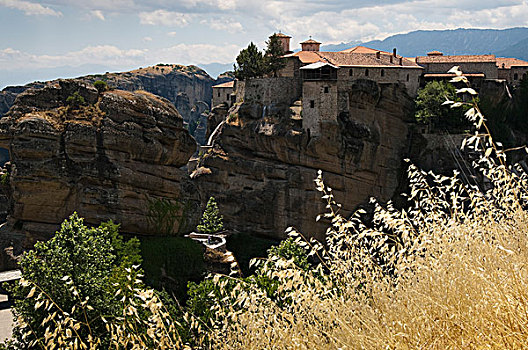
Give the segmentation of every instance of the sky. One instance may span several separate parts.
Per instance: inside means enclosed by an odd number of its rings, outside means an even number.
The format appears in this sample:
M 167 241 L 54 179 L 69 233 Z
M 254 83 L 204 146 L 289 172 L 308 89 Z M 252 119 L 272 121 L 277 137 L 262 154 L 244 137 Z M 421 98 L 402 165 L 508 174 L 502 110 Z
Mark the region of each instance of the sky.
M 310 36 L 325 44 L 383 39 L 390 35 L 417 30 L 471 28 L 488 28 L 501 29 L 528 25 L 528 0 L 392 0 L 386 1 L 368 0 L 98 0 L 0 0 L 0 89 L 8 85 L 18 85 L 33 81 L 111 71 L 123 71 L 160 63 L 209 65 L 214 63 L 229 64 L 234 61 L 239 51 L 253 41 L 262 49 L 269 35 L 279 31 L 292 36 L 292 49 Z

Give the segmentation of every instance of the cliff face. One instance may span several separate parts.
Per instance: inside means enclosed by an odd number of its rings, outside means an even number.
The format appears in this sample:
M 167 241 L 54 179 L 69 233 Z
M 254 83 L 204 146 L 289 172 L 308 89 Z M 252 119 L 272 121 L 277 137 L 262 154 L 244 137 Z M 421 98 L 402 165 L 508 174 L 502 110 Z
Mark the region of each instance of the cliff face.
M 214 148 L 204 149 L 196 171 L 192 175 L 203 197 L 215 196 L 228 227 L 244 232 L 255 233 L 277 238 L 284 237 L 284 230 L 289 226 L 294 226 L 307 235 L 322 237 L 328 224 L 315 222 L 315 217 L 324 212 L 324 205 L 313 183 L 319 169 L 323 171 L 326 184 L 332 188 L 338 202 L 342 203 L 344 213 L 348 213 L 361 203 L 366 202 L 372 195 L 381 200 L 391 199 L 397 187 L 407 146 L 407 126 L 404 120 L 412 110 L 413 103 L 402 87 L 395 85 L 358 82 L 348 93 L 348 111 L 341 113 L 334 119 L 321 123 L 321 137 L 312 137 L 301 128 L 302 120 L 298 102 L 289 107 L 280 105 L 264 106 L 254 101 L 242 101 L 228 111 L 224 108 L 214 109 L 209 119 L 212 124 L 227 119 L 217 136 Z
M 0 120 L 0 146 L 10 150 L 11 159 L 8 191 L 11 199 L 7 223 L 3 228 L 4 239 L 17 240 L 20 247 L 30 247 L 35 239 L 48 238 L 74 210 L 91 225 L 110 219 L 121 224 L 121 232 L 148 234 L 159 233 L 150 219 L 154 204 L 166 199 L 181 200 L 185 207 L 185 215 L 191 219 L 186 227 L 178 227 L 179 221 L 173 222 L 173 231 L 194 227 L 193 218 L 199 217 L 199 195 L 183 167 L 196 149 L 196 143 L 183 126 L 183 120 L 169 101 L 145 92 L 129 92 L 114 90 L 99 94 L 92 86 L 81 81 L 62 80 L 41 89 L 30 89 L 19 95 L 13 108 Z M 67 106 L 67 99 L 76 92 L 83 97 L 86 104 L 79 107 Z

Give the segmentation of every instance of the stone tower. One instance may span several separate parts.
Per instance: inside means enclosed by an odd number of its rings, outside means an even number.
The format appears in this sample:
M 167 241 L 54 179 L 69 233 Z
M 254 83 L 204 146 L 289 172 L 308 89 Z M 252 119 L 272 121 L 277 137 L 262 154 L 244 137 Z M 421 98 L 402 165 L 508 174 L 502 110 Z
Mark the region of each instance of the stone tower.
M 273 35 L 276 35 L 278 37 L 281 43 L 283 51 L 286 54 L 292 53 L 292 51 L 290 51 L 290 41 L 291 37 L 280 32 Z
M 310 39 L 301 43 L 302 49 L 302 51 L 320 51 L 320 47 L 321 43 L 314 40 L 310 37 Z

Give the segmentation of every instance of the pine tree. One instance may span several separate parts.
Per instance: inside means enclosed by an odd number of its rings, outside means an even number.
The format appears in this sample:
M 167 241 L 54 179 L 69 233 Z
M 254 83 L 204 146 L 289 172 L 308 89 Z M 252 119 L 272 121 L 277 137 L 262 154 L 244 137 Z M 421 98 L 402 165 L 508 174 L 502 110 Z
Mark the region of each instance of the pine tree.
M 267 47 L 264 59 L 267 72 L 270 73 L 272 72 L 275 77 L 277 76 L 277 72 L 285 66 L 285 63 L 282 57 L 285 54 L 280 40 L 277 34 L 273 34 L 266 43 Z
M 216 201 L 214 197 L 210 197 L 207 204 L 200 223 L 197 227 L 197 231 L 204 233 L 214 233 L 224 230 L 223 222 L 223 218 L 219 211 Z
M 235 77 L 240 80 L 244 80 L 248 78 L 258 77 L 264 75 L 264 60 L 262 52 L 260 52 L 255 44 L 251 42 L 246 49 L 241 50 L 239 54 L 236 59 L 237 64 L 234 67 L 235 73 Z

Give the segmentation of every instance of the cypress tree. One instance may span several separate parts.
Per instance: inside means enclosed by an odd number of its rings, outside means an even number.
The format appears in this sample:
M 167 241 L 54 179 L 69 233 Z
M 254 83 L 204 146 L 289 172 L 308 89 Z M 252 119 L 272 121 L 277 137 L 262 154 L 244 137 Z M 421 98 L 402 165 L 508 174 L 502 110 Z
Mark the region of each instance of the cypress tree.
M 200 223 L 197 227 L 197 231 L 204 233 L 214 233 L 224 230 L 223 222 L 223 218 L 219 211 L 216 201 L 214 197 L 210 197 L 207 204 Z
M 273 34 L 266 43 L 267 47 L 264 59 L 267 72 L 270 73 L 272 72 L 274 77 L 277 77 L 277 72 L 285 66 L 285 63 L 282 57 L 285 54 L 280 40 L 277 34 Z

